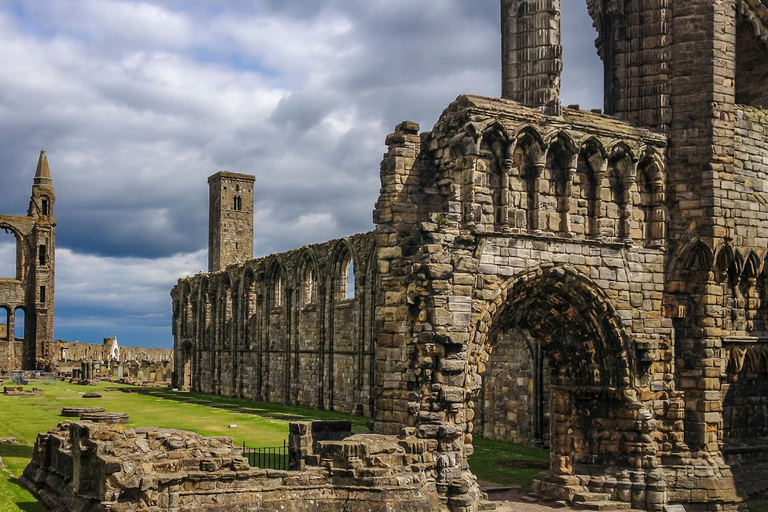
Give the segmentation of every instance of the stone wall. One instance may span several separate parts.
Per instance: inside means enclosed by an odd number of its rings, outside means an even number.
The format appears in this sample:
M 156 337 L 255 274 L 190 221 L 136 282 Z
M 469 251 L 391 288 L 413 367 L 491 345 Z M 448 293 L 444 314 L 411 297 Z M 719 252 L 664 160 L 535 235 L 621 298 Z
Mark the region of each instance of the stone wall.
M 722 273 L 724 330 L 729 336 L 724 339 L 723 356 L 725 381 L 722 385 L 724 455 L 745 492 L 754 495 L 768 495 L 768 481 L 764 478 L 768 471 L 768 342 L 768 289 L 766 285 L 766 267 L 761 249 L 767 245 L 768 213 L 768 112 L 750 107 L 738 107 L 736 121 L 734 199 L 733 207 L 740 215 L 734 216 L 737 239 L 746 248 L 732 252 L 734 261 L 726 268 L 721 254 L 719 269 Z M 757 201 L 761 208 L 748 208 Z
M 674 391 L 672 368 L 672 322 L 661 315 L 664 290 L 664 138 L 596 114 L 563 108 L 563 120 L 548 117 L 509 101 L 462 96 L 447 109 L 432 131 L 418 135 L 417 128 L 405 122 L 388 138 L 389 150 L 382 165 L 382 189 L 374 216 L 377 227 L 381 292 L 378 313 L 377 368 L 383 369 L 375 416 L 377 432 L 396 432 L 402 424 L 415 426 L 421 438 L 437 439 L 442 452 L 438 483 L 463 479 L 479 417 L 475 405 L 485 375 L 498 371 L 501 359 L 491 360 L 493 351 L 509 332 L 527 331 L 541 349 L 551 384 L 550 418 L 552 469 L 566 488 L 588 475 L 603 473 L 608 465 L 637 469 L 644 485 L 655 485 L 660 457 L 687 451 L 668 412 L 682 407 L 682 397 Z M 632 505 L 657 509 L 660 503 L 643 498 Z M 665 500 L 666 490 L 652 499 Z
M 0 367 L 0 371 L 5 372 L 11 369 L 19 369 L 23 367 L 23 361 L 22 357 L 23 351 L 23 342 L 19 341 L 10 342 L 0 343 L 0 361 L 5 361 L 5 366 Z
M 357 414 L 371 414 L 373 367 L 373 311 L 375 296 L 376 270 L 373 265 L 374 243 L 372 234 L 362 234 L 230 266 L 225 271 L 200 275 L 180 281 L 173 291 L 176 368 L 176 385 L 187 389 L 311 407 L 332 409 Z
M 519 329 L 511 329 L 501 333 L 488 362 L 482 384 L 482 388 L 474 402 L 476 432 L 483 437 L 491 439 L 505 440 L 533 446 L 549 448 L 550 444 L 550 433 L 549 422 L 551 403 L 551 372 L 544 369 L 545 363 L 542 349 L 526 331 Z
M 349 436 L 342 440 L 305 443 L 304 459 L 311 459 L 314 465 L 304 463 L 301 472 L 252 468 L 229 437 L 205 438 L 191 432 L 161 429 L 120 429 L 88 422 L 64 422 L 47 433 L 38 435 L 32 460 L 20 480 L 53 512 L 68 512 L 74 510 L 111 510 L 115 512 L 216 511 L 310 512 L 319 510 L 333 512 L 429 512 L 442 509 L 435 485 L 427 477 L 434 463 L 424 441 L 405 436 Z
M 0 278 L 0 318 L 6 326 L 0 336 L 0 349 L 4 355 L 0 359 L 0 372 L 23 369 L 32 370 L 49 367 L 51 360 L 44 347 L 53 339 L 53 316 L 55 273 L 55 229 L 56 223 L 53 213 L 55 197 L 47 158 L 43 150 L 40 155 L 34 179 L 27 216 L 0 215 L 0 229 L 12 234 L 16 240 L 15 275 Z
M 60 365 L 70 363 L 78 364 L 84 361 L 109 361 L 114 360 L 104 344 L 95 344 L 75 342 L 67 342 L 63 340 L 57 340 L 48 346 L 51 353 L 56 355 L 56 359 Z M 141 347 L 131 347 L 119 346 L 119 357 L 115 360 L 126 363 L 132 361 L 143 362 L 154 362 L 173 361 L 173 350 Z
M 250 260 L 253 256 L 253 194 L 254 176 L 225 172 L 219 172 L 208 178 L 209 188 L 209 271 L 217 272 L 234 263 Z

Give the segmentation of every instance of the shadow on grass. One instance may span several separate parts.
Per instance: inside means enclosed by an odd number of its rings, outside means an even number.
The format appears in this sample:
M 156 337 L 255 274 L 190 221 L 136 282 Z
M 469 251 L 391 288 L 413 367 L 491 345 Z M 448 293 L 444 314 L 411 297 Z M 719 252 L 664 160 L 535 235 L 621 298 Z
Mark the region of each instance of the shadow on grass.
M 31 460 L 34 450 L 32 446 L 17 444 L 13 445 L 0 445 L 0 458 L 5 457 L 14 457 L 30 459 Z
M 229 409 L 239 413 L 245 413 L 257 415 L 267 419 L 278 419 L 288 421 L 339 420 L 351 420 L 354 431 L 363 432 L 368 431 L 366 424 L 371 418 L 363 416 L 351 415 L 332 411 L 311 409 L 268 402 L 258 402 L 247 399 L 190 392 L 176 392 L 163 388 L 134 388 L 129 391 L 183 403 L 198 405 L 218 409 Z
M 14 504 L 22 511 L 27 512 L 47 512 L 47 510 L 41 503 L 34 501 L 19 501 Z M 12 486 L 15 486 L 24 491 L 29 492 L 21 483 L 16 477 L 12 477 L 7 480 Z

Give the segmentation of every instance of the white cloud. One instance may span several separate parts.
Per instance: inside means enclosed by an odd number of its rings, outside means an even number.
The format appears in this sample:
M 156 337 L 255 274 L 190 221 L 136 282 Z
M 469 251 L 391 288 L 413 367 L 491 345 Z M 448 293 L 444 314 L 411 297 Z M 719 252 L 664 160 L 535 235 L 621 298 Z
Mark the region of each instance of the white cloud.
M 169 308 L 170 300 L 169 292 L 179 278 L 193 275 L 207 266 L 207 250 L 161 258 L 128 258 L 102 257 L 77 253 L 69 249 L 61 249 L 57 250 L 56 266 L 57 271 L 56 294 L 65 296 L 68 302 L 84 308 L 91 306 L 113 309 L 115 311 L 129 311 L 135 314 L 147 311 L 158 311 L 165 312 L 165 308 Z
M 13 235 L 9 235 L 0 230 L 0 279 L 5 278 L 16 278 L 16 268 L 15 264 L 16 256 L 16 244 L 13 240 Z

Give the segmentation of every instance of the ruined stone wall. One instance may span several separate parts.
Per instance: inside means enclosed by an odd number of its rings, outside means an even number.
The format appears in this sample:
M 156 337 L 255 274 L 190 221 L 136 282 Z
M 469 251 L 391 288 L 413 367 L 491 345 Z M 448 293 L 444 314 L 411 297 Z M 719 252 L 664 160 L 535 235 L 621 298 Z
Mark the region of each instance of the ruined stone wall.
M 767 495 L 768 485 L 764 477 L 768 470 L 768 330 L 768 292 L 766 275 L 765 251 L 768 246 L 768 119 L 768 112 L 750 107 L 737 107 L 733 199 L 735 235 L 733 253 L 723 247 L 714 264 L 721 273 L 724 323 L 723 373 L 726 377 L 722 386 L 724 455 L 746 492 L 753 495 Z
M 200 275 L 180 281 L 173 291 L 177 386 L 199 391 L 362 414 L 371 414 L 372 395 L 373 325 L 376 270 L 373 266 L 374 242 L 372 234 L 362 234 L 230 266 L 223 272 Z
M 499 337 L 489 359 L 479 395 L 474 402 L 476 432 L 484 438 L 510 441 L 538 447 L 549 447 L 550 443 L 549 421 L 551 405 L 551 372 L 544 370 L 543 355 L 537 343 L 524 330 L 516 329 L 503 332 Z
M 111 360 L 110 354 L 106 353 L 104 344 L 94 344 L 75 342 L 67 342 L 63 340 L 57 340 L 50 345 L 50 352 L 56 355 L 56 358 L 60 363 L 71 362 L 79 363 L 83 361 L 107 361 Z M 173 350 L 141 347 L 131 347 L 119 346 L 120 356 L 118 361 L 123 362 L 139 361 L 137 362 L 152 362 L 173 361 Z
M 562 70 L 562 49 L 560 37 L 560 0 L 545 0 L 534 2 L 523 0 L 502 0 L 501 5 L 502 37 L 502 97 L 514 100 L 526 106 L 539 109 L 550 115 L 560 115 L 560 74 Z
M 23 351 L 23 342 L 17 341 L 9 342 L 0 343 L 0 361 L 4 361 L 4 365 L 0 367 L 0 371 L 5 372 L 9 371 L 11 369 L 19 369 L 23 367 L 23 361 L 22 357 Z
M 53 315 L 55 272 L 55 230 L 56 222 L 53 216 L 55 197 L 47 159 L 45 152 L 41 152 L 34 180 L 27 216 L 0 215 L 0 229 L 13 234 L 16 239 L 16 274 L 11 278 L 0 278 L 0 317 L 7 322 L 4 335 L 0 337 L 0 348 L 6 356 L 0 358 L 0 371 L 20 369 L 36 369 L 50 365 L 50 357 L 44 348 L 53 338 Z M 16 335 L 23 332 L 23 339 L 16 339 Z
M 32 460 L 25 470 L 21 481 L 53 512 L 67 512 L 75 510 L 112 510 L 121 512 L 206 511 L 257 510 L 267 512 L 357 511 L 382 512 L 429 512 L 442 509 L 431 472 L 435 464 L 424 442 L 411 437 L 353 436 L 349 433 L 345 439 L 310 442 L 304 446 L 301 471 L 286 471 L 251 467 L 229 437 L 205 438 L 193 432 L 145 428 L 125 430 L 88 422 L 65 422 L 46 433 L 38 435 Z
M 419 436 L 438 440 L 443 461 L 437 482 L 461 479 L 479 418 L 475 405 L 486 376 L 503 369 L 492 353 L 508 331 L 526 330 L 544 354 L 545 370 L 550 378 L 552 471 L 567 485 L 579 485 L 574 475 L 604 474 L 606 465 L 636 469 L 643 484 L 655 490 L 632 505 L 653 508 L 666 498 L 659 466 L 665 456 L 686 452 L 678 413 L 685 403 L 675 390 L 672 362 L 672 322 L 663 316 L 665 259 L 664 138 L 599 115 L 563 108 L 563 119 L 549 118 L 510 101 L 462 96 L 447 109 L 432 131 L 421 135 L 413 124 L 403 123 L 388 139 L 389 150 L 382 164 L 382 190 L 374 217 L 377 226 L 381 291 L 378 314 L 376 431 L 394 432 L 403 424 L 416 426 Z

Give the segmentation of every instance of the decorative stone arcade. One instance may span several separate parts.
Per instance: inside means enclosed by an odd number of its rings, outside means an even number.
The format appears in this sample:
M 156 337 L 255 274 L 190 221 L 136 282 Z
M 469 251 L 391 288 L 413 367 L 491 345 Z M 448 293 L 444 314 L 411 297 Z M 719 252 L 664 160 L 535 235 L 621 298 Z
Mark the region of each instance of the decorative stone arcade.
M 375 214 L 382 302 L 378 314 L 376 431 L 395 434 L 404 425 L 415 427 L 418 435 L 438 441 L 438 483 L 455 504 L 474 500 L 473 485 L 465 458 L 472 453 L 474 404 L 495 343 L 506 330 L 523 330 L 543 351 L 551 384 L 550 424 L 553 478 L 539 483 L 539 490 L 570 499 L 576 487 L 588 485 L 590 477 L 640 483 L 650 491 L 632 500 L 635 507 L 652 508 L 666 501 L 660 457 L 687 450 L 683 442 L 674 436 L 676 418 L 667 413 L 684 408 L 672 378 L 672 322 L 660 316 L 664 287 L 664 138 L 596 114 L 563 108 L 563 118 L 550 118 L 511 101 L 465 96 L 450 105 L 432 132 L 419 135 L 414 124 L 405 122 L 388 138 L 389 150 L 382 165 L 382 190 Z

